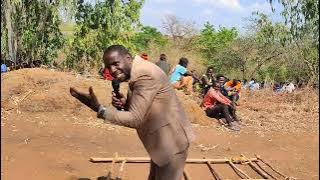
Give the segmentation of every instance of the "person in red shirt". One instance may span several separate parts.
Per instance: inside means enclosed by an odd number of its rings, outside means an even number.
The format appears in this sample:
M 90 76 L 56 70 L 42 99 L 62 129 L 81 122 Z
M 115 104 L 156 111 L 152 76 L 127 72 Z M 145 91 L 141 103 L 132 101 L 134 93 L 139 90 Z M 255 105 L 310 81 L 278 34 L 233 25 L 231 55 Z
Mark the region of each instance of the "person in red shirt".
M 233 109 L 232 101 L 223 95 L 220 91 L 222 84 L 218 82 L 214 81 L 213 80 L 212 85 L 212 86 L 208 91 L 204 97 L 204 99 L 202 103 L 201 104 L 202 109 L 205 111 L 206 115 L 210 117 L 219 119 L 220 118 L 225 118 L 226 122 L 228 125 L 227 127 L 232 130 L 239 131 L 240 129 L 238 122 L 235 119 L 235 112 Z
M 148 60 L 148 55 L 145 53 L 144 52 L 141 56 L 142 59 L 147 60 Z
M 113 77 L 111 75 L 109 70 L 107 69 L 109 68 L 104 68 L 103 72 L 103 76 L 105 80 L 111 80 L 109 81 L 113 80 Z

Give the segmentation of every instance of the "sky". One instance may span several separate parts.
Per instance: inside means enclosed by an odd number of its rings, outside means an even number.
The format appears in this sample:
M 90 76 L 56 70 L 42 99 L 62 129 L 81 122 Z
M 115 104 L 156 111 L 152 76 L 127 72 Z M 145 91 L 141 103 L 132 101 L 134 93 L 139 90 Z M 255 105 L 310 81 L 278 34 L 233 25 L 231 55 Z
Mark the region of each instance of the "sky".
M 206 22 L 209 22 L 216 27 L 222 26 L 229 27 L 235 27 L 241 32 L 245 31 L 244 25 L 247 23 L 244 19 L 250 16 L 252 12 L 257 10 L 271 16 L 269 17 L 274 21 L 282 21 L 282 16 L 281 18 L 280 12 L 282 9 L 281 5 L 277 3 L 273 5 L 277 11 L 273 13 L 271 10 L 271 7 L 268 0 L 145 0 L 144 6 L 141 11 L 140 21 L 144 25 L 155 27 L 163 33 L 162 23 L 164 19 L 165 15 L 171 14 L 185 21 L 191 21 L 195 22 L 198 30 L 200 30 Z

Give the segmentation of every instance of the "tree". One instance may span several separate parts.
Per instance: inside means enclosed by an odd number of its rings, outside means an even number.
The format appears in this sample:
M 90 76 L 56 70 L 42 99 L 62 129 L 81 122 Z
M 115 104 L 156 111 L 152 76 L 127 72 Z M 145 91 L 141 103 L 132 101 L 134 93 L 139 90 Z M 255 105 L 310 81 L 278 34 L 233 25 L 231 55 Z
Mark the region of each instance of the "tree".
M 18 0 L 10 1 L 6 1 L 1 1 L 1 17 L 5 14 L 5 18 L 1 18 L 1 39 L 1 43 L 5 48 L 1 49 L 1 53 L 5 54 L 7 58 L 13 60 L 15 64 L 26 63 L 30 63 L 34 60 L 40 60 L 49 65 L 55 56 L 57 56 L 57 50 L 63 46 L 64 40 L 59 29 L 60 20 L 58 8 L 67 1 L 60 1 L 38 0 L 33 1 L 27 0 Z
M 288 39 L 289 41 L 294 43 L 299 53 L 299 56 L 303 61 L 306 65 L 309 75 L 308 79 L 311 85 L 312 84 L 319 81 L 319 27 L 319 6 L 317 0 L 294 0 L 296 1 L 288 0 L 277 0 L 282 4 L 284 8 L 282 14 L 285 19 L 285 23 L 290 26 L 290 35 Z M 275 0 L 268 0 L 272 4 Z
M 211 42 L 210 38 L 202 38 L 205 44 L 207 39 L 212 48 L 210 51 L 207 48 L 206 52 L 211 52 L 210 57 L 211 61 L 216 67 L 216 69 L 222 73 L 228 72 L 229 75 L 235 78 L 249 79 L 254 77 L 256 78 L 260 75 L 264 75 L 267 73 L 261 73 L 267 68 L 272 65 L 276 65 L 278 66 L 282 64 L 282 56 L 285 52 L 284 47 L 284 41 L 287 30 L 285 26 L 280 23 L 272 23 L 265 14 L 257 13 L 253 13 L 251 19 L 250 32 L 245 33 L 248 35 L 236 39 L 232 39 L 232 33 L 227 31 L 223 33 L 223 40 L 215 41 L 215 43 L 210 43 Z M 214 37 L 212 27 L 207 26 L 205 34 L 210 37 Z M 264 79 L 264 76 L 259 78 Z
M 158 47 L 163 47 L 167 42 L 167 41 L 159 31 L 155 28 L 149 26 L 145 26 L 141 28 L 141 31 L 136 34 L 133 38 L 133 42 L 135 45 L 138 51 L 148 51 L 151 43 L 155 43 L 157 46 Z
M 312 36 L 315 42 L 319 45 L 318 39 L 319 37 L 319 4 L 318 0 L 278 0 L 279 4 L 280 2 L 284 8 L 281 14 L 285 19 L 285 23 L 289 25 L 291 34 L 294 39 L 297 38 L 301 38 L 307 33 L 312 33 Z M 273 10 L 274 12 L 274 8 L 272 6 L 274 0 L 268 0 L 270 3 Z
M 205 64 L 208 65 L 215 65 L 215 66 L 220 68 L 223 62 L 218 59 L 213 60 L 218 52 L 229 46 L 231 42 L 235 40 L 238 34 L 237 30 L 234 28 L 229 29 L 224 27 L 220 27 L 217 31 L 208 21 L 204 26 L 204 27 L 201 31 L 195 42 L 195 45 L 202 55 L 205 60 Z
M 184 21 L 180 19 L 174 15 L 166 15 L 165 18 L 162 23 L 163 24 L 163 28 L 168 35 L 173 38 L 174 42 L 177 38 L 189 38 L 195 35 L 196 31 L 195 24 L 195 22 Z
M 70 45 L 71 49 L 67 59 L 66 64 L 68 67 L 73 68 L 77 62 L 90 63 L 97 63 L 101 62 L 101 51 L 108 46 L 112 44 L 122 44 L 134 52 L 136 50 L 134 45 L 131 41 L 135 34 L 135 30 L 140 24 L 139 20 L 140 10 L 144 1 L 140 0 L 123 1 L 119 0 L 114 0 L 110 1 L 99 1 L 95 4 L 85 3 L 82 1 L 78 1 L 77 6 L 77 10 L 75 16 L 76 26 L 76 30 L 74 34 L 74 39 Z

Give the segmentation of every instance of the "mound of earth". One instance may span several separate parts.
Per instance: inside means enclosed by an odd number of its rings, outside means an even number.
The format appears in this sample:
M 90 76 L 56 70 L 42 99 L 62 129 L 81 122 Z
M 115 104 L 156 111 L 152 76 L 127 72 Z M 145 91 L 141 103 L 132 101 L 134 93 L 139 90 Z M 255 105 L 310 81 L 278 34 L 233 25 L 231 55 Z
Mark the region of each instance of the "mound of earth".
M 38 68 L 34 69 L 24 69 L 7 73 L 2 76 L 2 84 L 3 84 L 1 100 L 1 107 L 5 109 L 16 108 L 20 111 L 27 112 L 62 112 L 60 111 L 76 113 L 83 113 L 78 115 L 87 115 L 90 110 L 77 101 L 70 95 L 69 90 L 70 87 L 76 87 L 80 90 L 86 92 L 90 86 L 92 86 L 101 103 L 107 105 L 111 105 L 111 95 L 112 91 L 111 82 L 96 78 L 86 78 L 80 75 L 76 76 L 72 73 L 58 72 Z M 199 106 L 182 93 L 177 92 L 189 116 L 192 123 L 203 125 L 208 125 L 213 124 L 211 120 L 207 118 Z M 125 95 L 127 90 L 127 84 L 122 83 L 121 90 Z
M 73 86 L 83 91 L 88 91 L 88 87 L 92 86 L 102 104 L 111 106 L 111 83 L 97 78 L 89 78 L 70 72 L 59 72 L 39 68 L 34 69 L 23 69 L 1 74 L 1 163 L 1 177 L 5 179 L 25 179 L 25 175 L 28 174 L 28 179 L 40 180 L 45 179 L 68 179 L 68 177 L 77 177 L 88 178 L 105 176 L 110 168 L 105 164 L 93 164 L 88 161 L 89 157 L 112 157 L 116 151 L 121 156 L 135 157 L 148 156 L 137 136 L 135 130 L 110 124 L 104 123 L 96 118 L 96 114 L 76 100 L 69 94 L 69 88 Z M 206 117 L 204 113 L 199 106 L 199 100 L 194 97 L 187 96 L 181 91 L 176 91 L 192 123 L 197 138 L 191 145 L 189 149 L 189 158 L 223 158 L 243 154 L 248 157 L 254 157 L 254 154 L 259 154 L 263 159 L 267 160 L 279 170 L 285 174 L 302 179 L 318 179 L 319 142 L 318 117 L 318 95 L 311 90 L 304 90 L 291 94 L 275 95 L 268 91 L 243 92 L 238 109 L 238 115 L 245 125 L 239 134 L 224 128 L 214 119 Z M 124 179 L 135 180 L 146 179 L 149 165 L 127 165 L 125 168 Z M 210 173 L 206 167 L 186 165 L 186 168 L 193 179 L 209 179 Z M 225 179 L 237 179 L 238 177 L 229 169 L 217 167 L 221 177 Z M 121 91 L 125 93 L 128 85 L 122 84 Z M 248 171 L 250 176 L 257 179 L 262 178 Z
M 24 112 L 63 112 L 88 117 L 92 115 L 91 111 L 80 103 L 70 96 L 69 87 L 76 87 L 80 90 L 84 91 L 88 91 L 88 87 L 92 86 L 100 101 L 106 105 L 110 105 L 112 89 L 111 82 L 96 78 L 87 78 L 77 74 L 62 72 L 57 72 L 45 69 L 36 68 L 34 69 L 24 69 L 7 73 L 1 75 L 2 82 L 1 95 L 1 108 L 8 109 L 17 109 Z M 275 95 L 268 90 L 253 92 L 243 91 L 237 111 L 239 118 L 243 121 L 247 128 L 253 129 L 258 133 L 264 133 L 272 131 L 279 131 L 291 133 L 294 132 L 313 132 L 318 131 L 319 123 L 318 124 L 319 112 L 318 95 L 312 90 L 307 89 L 290 94 Z M 219 126 L 216 119 L 208 118 L 201 108 L 198 102 L 189 96 L 184 95 L 183 91 L 176 91 L 176 92 L 184 107 L 192 123 L 207 126 Z M 127 84 L 121 85 L 121 91 L 125 93 L 127 90 Z

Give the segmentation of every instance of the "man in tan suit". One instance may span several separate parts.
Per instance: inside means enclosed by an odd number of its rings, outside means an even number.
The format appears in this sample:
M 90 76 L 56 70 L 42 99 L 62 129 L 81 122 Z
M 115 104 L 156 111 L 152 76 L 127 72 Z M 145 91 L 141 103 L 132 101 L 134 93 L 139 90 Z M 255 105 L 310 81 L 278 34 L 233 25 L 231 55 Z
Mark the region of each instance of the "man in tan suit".
M 105 50 L 103 58 L 105 67 L 109 69 L 112 76 L 120 82 L 128 81 L 129 85 L 129 91 L 126 99 L 121 93 L 113 96 L 112 103 L 114 107 L 123 110 L 118 110 L 100 105 L 93 91 L 92 87 L 89 88 L 89 94 L 82 93 L 73 88 L 70 88 L 70 94 L 76 98 L 96 112 L 98 117 L 103 119 L 108 122 L 119 125 L 136 129 L 139 137 L 151 158 L 151 165 L 150 169 L 149 180 L 181 180 L 190 142 L 194 140 L 194 134 L 185 112 L 174 91 L 165 73 L 153 63 L 144 60 L 137 55 L 134 59 L 125 47 L 118 45 L 114 45 L 109 47 Z

